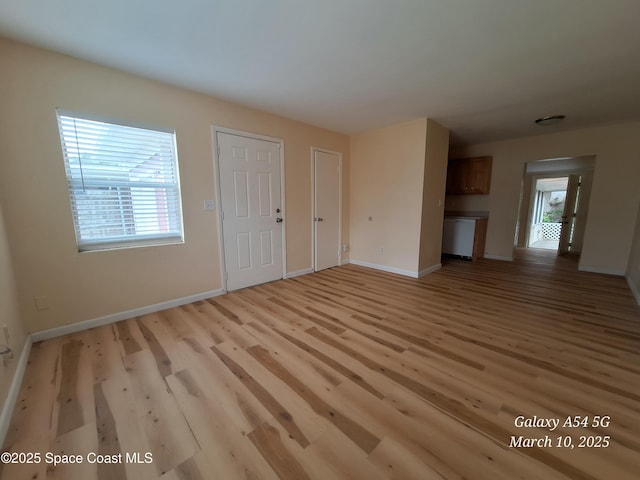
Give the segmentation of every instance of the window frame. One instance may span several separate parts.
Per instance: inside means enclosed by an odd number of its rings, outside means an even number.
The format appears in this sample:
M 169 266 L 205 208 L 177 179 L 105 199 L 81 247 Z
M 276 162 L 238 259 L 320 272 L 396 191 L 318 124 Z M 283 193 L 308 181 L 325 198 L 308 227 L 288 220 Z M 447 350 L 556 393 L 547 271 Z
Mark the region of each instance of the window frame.
M 56 119 L 59 133 L 71 212 L 77 247 L 80 253 L 151 246 L 182 244 L 185 242 L 179 162 L 177 148 L 177 137 L 175 129 L 80 112 L 60 108 L 56 108 Z M 65 134 L 60 117 L 67 119 L 102 123 L 108 126 L 145 130 L 154 134 L 170 134 L 171 162 L 170 166 L 174 182 L 135 181 L 122 179 L 107 179 L 85 178 L 80 152 L 78 148 L 79 167 L 82 178 L 72 177 L 70 173 L 72 167 L 66 146 Z M 89 228 L 89 223 L 83 224 L 80 218 L 78 203 L 83 201 L 78 192 L 97 191 L 102 189 L 116 193 L 123 223 L 122 230 L 126 231 L 132 224 L 125 221 L 127 205 L 121 200 L 122 194 L 131 196 L 131 189 L 154 189 L 158 192 L 164 192 L 165 200 L 173 205 L 169 210 L 167 216 L 175 227 L 165 233 L 139 233 L 115 235 L 105 235 L 101 237 L 83 238 L 82 227 Z M 134 214 L 134 207 L 131 203 L 128 207 L 129 216 Z M 111 172 L 117 176 L 123 173 L 114 167 Z M 156 207 L 155 213 L 163 214 Z M 145 206 L 144 214 L 149 213 Z

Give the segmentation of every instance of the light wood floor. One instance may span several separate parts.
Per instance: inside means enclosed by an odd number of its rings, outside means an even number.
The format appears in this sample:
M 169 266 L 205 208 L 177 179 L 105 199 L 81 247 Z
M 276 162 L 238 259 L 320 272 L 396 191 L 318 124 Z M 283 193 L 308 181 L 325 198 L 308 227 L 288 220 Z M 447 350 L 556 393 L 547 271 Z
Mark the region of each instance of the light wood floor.
M 260 286 L 76 334 L 35 344 L 4 448 L 11 452 L 39 452 L 43 457 L 41 464 L 3 465 L 1 480 L 38 479 L 307 479 L 593 479 L 614 480 L 637 479 L 640 471 L 640 311 L 623 278 L 577 272 L 575 260 L 556 258 L 543 251 L 527 251 L 515 262 L 446 260 L 442 269 L 418 281 L 351 265 Z M 610 426 L 568 428 L 561 425 L 569 417 L 610 416 Z M 516 427 L 517 417 L 562 420 L 557 430 Z M 46 453 L 83 455 L 84 463 L 53 466 L 44 462 Z M 549 435 L 553 447 L 510 448 L 511 437 L 542 439 Z M 123 463 L 87 463 L 86 454 L 123 455 Z M 578 448 L 582 438 L 610 437 L 608 448 Z M 575 448 L 557 448 L 557 438 L 569 436 Z M 140 463 L 126 463 L 124 454 L 140 454 Z M 152 454 L 152 463 L 144 463 L 146 451 Z

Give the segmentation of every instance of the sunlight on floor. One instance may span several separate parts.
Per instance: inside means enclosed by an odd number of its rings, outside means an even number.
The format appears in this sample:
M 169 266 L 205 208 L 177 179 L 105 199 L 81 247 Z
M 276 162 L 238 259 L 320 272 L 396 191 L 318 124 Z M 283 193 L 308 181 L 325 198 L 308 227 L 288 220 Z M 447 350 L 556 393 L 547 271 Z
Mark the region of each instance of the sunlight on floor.
M 535 248 L 542 249 L 557 250 L 559 245 L 559 240 L 547 239 L 543 240 L 539 240 L 530 244 L 528 248 Z

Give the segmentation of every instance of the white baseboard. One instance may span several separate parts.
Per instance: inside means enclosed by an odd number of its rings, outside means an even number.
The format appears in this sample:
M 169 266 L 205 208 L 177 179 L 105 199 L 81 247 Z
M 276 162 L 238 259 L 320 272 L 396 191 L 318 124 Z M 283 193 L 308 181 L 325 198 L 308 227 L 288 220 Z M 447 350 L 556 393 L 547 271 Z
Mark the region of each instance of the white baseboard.
M 508 257 L 506 256 L 502 256 L 490 254 L 486 254 L 485 253 L 484 258 L 494 260 L 507 261 L 511 262 L 514 260 L 513 256 Z
M 83 321 L 46 330 L 35 332 L 31 334 L 33 343 L 40 341 L 78 332 L 139 316 L 191 303 L 224 294 L 224 290 L 218 289 L 197 294 L 151 305 Z
M 19 358 L 2 410 L 0 414 L 0 445 L 4 445 L 4 441 L 10 426 L 11 419 L 20 390 L 28 361 L 32 343 L 32 336 L 28 335 Z
M 596 267 L 579 265 L 578 270 L 593 273 L 605 274 L 610 275 L 620 276 L 624 276 L 626 272 L 622 270 L 611 269 Z
M 418 277 L 420 278 L 438 270 L 442 268 L 442 265 L 443 264 L 439 263 L 437 264 L 422 270 L 418 273 Z
M 311 268 L 305 268 L 307 269 L 302 269 L 297 271 L 289 272 L 287 273 L 285 278 L 287 278 L 287 279 L 308 274 L 313 273 L 313 269 Z
M 348 258 L 344 259 L 341 259 L 339 264 L 340 266 L 349 264 L 350 263 L 351 263 L 350 259 Z
M 627 275 L 626 279 L 631 291 L 635 298 L 637 303 L 640 305 L 640 286 L 637 285 L 633 283 L 629 277 Z
M 350 259 L 350 263 L 352 264 L 366 267 L 391 273 L 393 273 L 415 278 L 418 278 L 419 273 L 415 271 L 411 271 L 383 265 L 375 264 L 354 259 Z

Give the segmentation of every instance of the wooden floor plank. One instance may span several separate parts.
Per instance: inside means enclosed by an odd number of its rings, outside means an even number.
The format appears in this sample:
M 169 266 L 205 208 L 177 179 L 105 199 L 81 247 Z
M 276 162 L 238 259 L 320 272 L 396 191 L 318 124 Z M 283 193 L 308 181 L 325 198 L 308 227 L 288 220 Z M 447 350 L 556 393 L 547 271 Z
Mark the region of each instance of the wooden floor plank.
M 40 342 L 33 345 L 20 391 L 5 441 L 5 446 L 37 439 L 41 437 L 47 439 L 55 437 L 56 426 L 52 425 L 54 419 L 53 410 L 56 404 L 55 400 L 60 381 L 59 364 L 62 339 L 58 338 L 45 342 Z
M 296 377 L 286 368 L 274 358 L 266 348 L 259 346 L 249 348 L 249 353 L 253 356 L 276 376 L 286 383 L 300 396 L 305 400 L 316 413 L 332 423 L 356 444 L 368 453 L 379 443 L 380 439 L 377 438 L 362 425 L 356 423 L 351 419 L 340 411 L 341 409 L 326 403 L 319 395 L 314 392 L 302 381 Z
M 253 395 L 276 419 L 289 434 L 293 438 L 304 448 L 309 445 L 309 441 L 296 423 L 293 417 L 280 402 L 241 366 L 237 363 L 229 356 L 215 346 L 212 346 L 211 349 L 227 367 Z
M 187 424 L 184 415 L 180 410 L 173 394 L 167 387 L 150 350 L 144 350 L 127 356 L 126 361 L 130 383 L 136 400 L 136 410 L 147 439 L 150 450 L 153 454 L 154 465 L 159 474 L 169 471 L 193 455 L 199 448 L 190 428 Z
M 185 369 L 196 378 L 204 395 L 210 402 L 218 404 L 225 414 L 241 432 L 245 434 L 270 419 L 272 414 L 259 396 L 252 392 L 242 380 L 237 377 L 211 349 L 224 345 L 226 342 L 207 348 L 198 343 L 198 338 L 176 344 L 177 349 L 183 352 L 185 360 Z
M 197 439 L 201 449 L 208 459 L 211 470 L 202 472 L 205 478 L 227 478 L 232 479 L 253 478 L 276 479 L 277 477 L 267 462 L 259 453 L 247 437 L 245 433 L 241 432 L 226 414 L 219 404 L 209 401 L 201 386 L 187 369 L 167 377 L 167 381 L 183 410 L 193 433 Z M 179 471 L 182 463 L 173 468 Z
M 280 479 L 286 479 L 293 478 L 303 480 L 307 480 L 310 478 L 298 461 L 287 449 L 282 440 L 279 430 L 266 422 L 249 433 L 248 437 L 269 463 Z
M 106 403 L 114 422 L 118 441 L 122 454 L 131 453 L 139 453 L 144 456 L 148 453 L 152 453 L 150 439 L 146 436 L 143 419 L 144 412 L 139 409 L 145 407 L 137 400 L 137 390 L 132 387 L 132 379 L 126 371 L 110 377 L 93 388 L 101 388 Z M 154 463 L 125 463 L 126 479 L 152 480 L 159 476 Z

